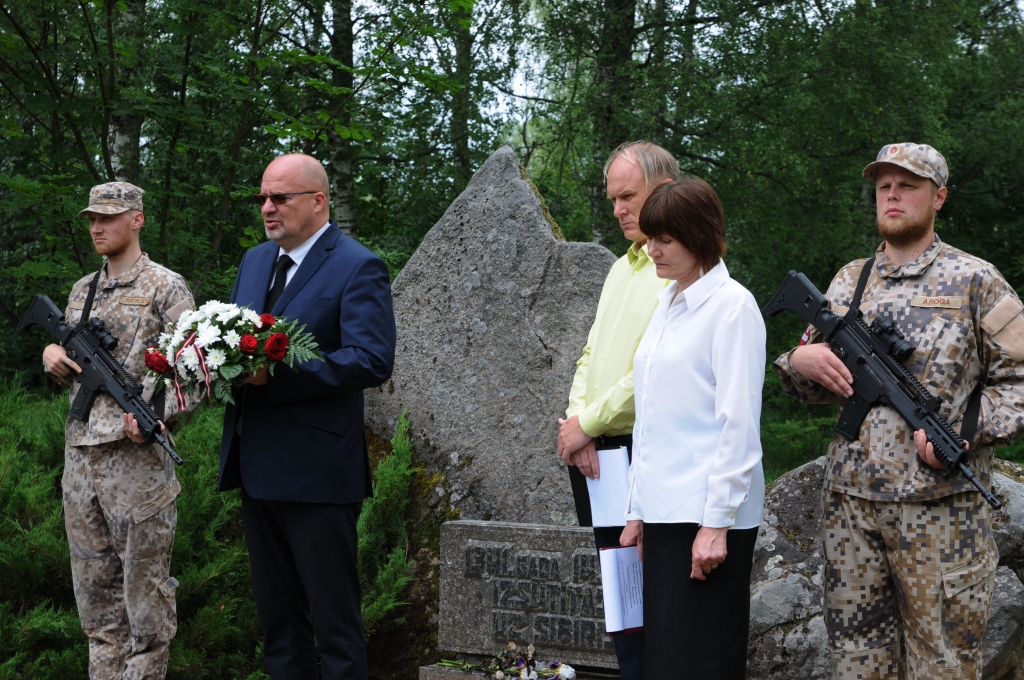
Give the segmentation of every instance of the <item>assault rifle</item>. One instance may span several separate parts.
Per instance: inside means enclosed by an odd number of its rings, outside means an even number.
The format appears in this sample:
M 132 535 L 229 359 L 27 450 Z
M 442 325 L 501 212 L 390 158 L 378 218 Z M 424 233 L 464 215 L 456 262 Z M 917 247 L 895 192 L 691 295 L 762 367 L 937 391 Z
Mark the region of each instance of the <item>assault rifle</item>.
M 76 362 L 83 371 L 77 377 L 80 387 L 69 412 L 72 417 L 87 423 L 96 394 L 106 391 L 124 411 L 134 416 L 147 444 L 155 441 L 166 450 L 177 465 L 184 462 L 161 433 L 157 416 L 141 396 L 143 388 L 135 382 L 109 353 L 117 347 L 118 341 L 98 318 L 92 317 L 75 327 L 67 323 L 63 314 L 46 295 L 35 295 L 26 314 L 18 325 L 19 331 L 38 325 L 55 337 L 67 353 L 68 358 Z
M 821 332 L 835 354 L 852 374 L 854 395 L 847 400 L 834 430 L 851 441 L 858 439 L 861 424 L 875 403 L 884 403 L 894 408 L 914 432 L 923 429 L 933 446 L 936 458 L 947 468 L 946 475 L 957 470 L 975 486 L 992 508 L 999 509 L 1002 504 L 977 478 L 967 465 L 967 445 L 939 413 L 941 399 L 930 393 L 902 364 L 916 350 L 899 331 L 892 319 L 884 315 L 877 316 L 869 326 L 864 322 L 862 313 L 854 305 L 844 317 L 829 311 L 826 299 L 803 274 L 790 271 L 781 286 L 761 313 L 770 318 L 783 311 L 792 311 Z

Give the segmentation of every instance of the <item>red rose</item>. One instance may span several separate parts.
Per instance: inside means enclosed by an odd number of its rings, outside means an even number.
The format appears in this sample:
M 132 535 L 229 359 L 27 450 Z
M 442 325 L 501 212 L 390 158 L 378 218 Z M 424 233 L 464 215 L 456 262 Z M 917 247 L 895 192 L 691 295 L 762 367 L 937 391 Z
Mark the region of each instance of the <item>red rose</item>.
M 269 359 L 273 361 L 280 361 L 285 357 L 287 348 L 289 344 L 289 339 L 287 335 L 283 333 L 273 333 L 266 341 L 264 348 L 266 354 Z
M 145 363 L 146 367 L 158 374 L 163 374 L 168 372 L 170 368 L 167 357 L 154 347 L 149 347 L 145 354 Z
M 258 346 L 258 340 L 254 335 L 244 334 L 241 338 L 239 348 L 242 353 L 249 354 L 253 354 L 256 350 Z
M 275 318 L 269 313 L 260 314 L 259 321 L 255 327 L 256 332 L 262 332 L 268 330 L 275 322 Z

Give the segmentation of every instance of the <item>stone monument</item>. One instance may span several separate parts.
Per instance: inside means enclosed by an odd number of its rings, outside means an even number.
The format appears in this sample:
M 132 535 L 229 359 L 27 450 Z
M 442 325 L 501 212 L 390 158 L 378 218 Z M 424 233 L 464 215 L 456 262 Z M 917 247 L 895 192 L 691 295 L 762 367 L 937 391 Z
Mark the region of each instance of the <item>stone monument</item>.
M 474 521 L 445 522 L 441 535 L 441 550 L 439 647 L 445 650 L 491 657 L 508 640 L 532 642 L 541 660 L 565 660 L 574 665 L 616 669 L 617 664 L 611 638 L 605 634 L 600 571 L 592 530 L 584 528 Z
M 505 146 L 492 155 L 428 234 L 392 286 L 398 330 L 397 357 L 393 378 L 379 389 L 366 391 L 367 421 L 375 433 L 391 433 L 402 411 L 407 411 L 418 461 L 440 477 L 435 491 L 460 518 L 571 525 L 576 521 L 565 465 L 556 455 L 557 418 L 564 414 L 575 364 L 585 344 L 603 282 L 616 257 L 601 245 L 565 241 L 512 150 Z
M 609 640 L 603 636 L 594 582 L 575 583 L 572 569 L 587 551 L 596 559 L 591 531 L 572 527 L 576 521 L 567 470 L 556 454 L 557 419 L 563 415 L 577 359 L 585 345 L 605 278 L 616 257 L 599 244 L 566 242 L 513 151 L 506 146 L 492 155 L 428 234 L 392 285 L 398 333 L 396 364 L 392 379 L 380 388 L 366 391 L 366 416 L 372 450 L 392 436 L 401 413 L 407 414 L 417 467 L 424 471 L 416 479 L 412 509 L 415 519 L 410 551 L 414 561 L 414 582 L 409 593 L 405 627 L 373 638 L 396 667 L 470 649 L 493 656 L 506 643 L 495 624 L 522 643 L 551 634 L 555 641 L 565 641 L 561 605 L 554 608 L 551 628 L 531 617 L 531 627 L 521 628 L 515 616 L 533 614 L 520 597 L 485 589 L 513 579 L 519 587 L 558 589 L 564 584 L 570 599 L 583 588 L 591 598 L 570 645 L 556 648 L 567 663 L 590 659 L 607 667 Z M 540 531 L 546 548 L 509 525 L 494 530 L 515 533 L 515 538 L 492 536 L 479 545 L 521 545 L 527 552 L 516 552 L 514 573 L 472 574 L 463 562 L 471 545 L 455 546 L 463 573 L 486 587 L 477 595 L 502 605 L 480 616 L 488 634 L 467 645 L 444 622 L 452 620 L 439 590 L 441 522 L 452 519 L 548 525 Z M 557 553 L 558 576 L 518 577 L 518 559 L 545 552 Z M 585 605 L 572 600 L 577 617 Z M 454 528 L 443 540 L 462 535 Z

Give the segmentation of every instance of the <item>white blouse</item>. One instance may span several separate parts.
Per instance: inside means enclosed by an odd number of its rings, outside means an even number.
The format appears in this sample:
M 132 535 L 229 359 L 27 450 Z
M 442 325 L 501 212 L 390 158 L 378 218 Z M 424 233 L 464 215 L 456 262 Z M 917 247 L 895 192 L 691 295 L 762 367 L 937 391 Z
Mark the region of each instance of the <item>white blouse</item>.
M 763 318 L 752 294 L 730 277 L 723 261 L 679 294 L 677 281 L 659 293 L 660 302 L 634 355 L 634 396 L 636 408 L 627 519 L 656 523 L 695 523 L 709 527 L 755 528 L 761 524 L 764 500 L 764 481 L 759 426 L 766 353 L 766 333 Z

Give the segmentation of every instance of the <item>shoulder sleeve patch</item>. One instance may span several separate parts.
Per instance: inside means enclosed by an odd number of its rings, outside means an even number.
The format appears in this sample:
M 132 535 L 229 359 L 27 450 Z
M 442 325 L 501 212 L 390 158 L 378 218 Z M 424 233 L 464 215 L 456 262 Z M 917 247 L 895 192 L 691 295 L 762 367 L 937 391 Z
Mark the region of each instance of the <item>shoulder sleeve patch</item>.
M 1020 301 L 1011 295 L 1005 295 L 981 321 L 981 327 L 992 336 L 992 340 L 1015 361 L 1024 361 L 1024 317 L 1021 313 L 1024 307 Z
M 1005 295 L 985 316 L 981 321 L 982 328 L 992 335 L 996 334 L 1024 309 L 1024 305 L 1012 295 Z
M 175 304 L 165 312 L 166 316 L 171 323 L 177 323 L 177 320 L 184 311 L 193 309 L 194 306 L 190 298 L 186 297 Z

